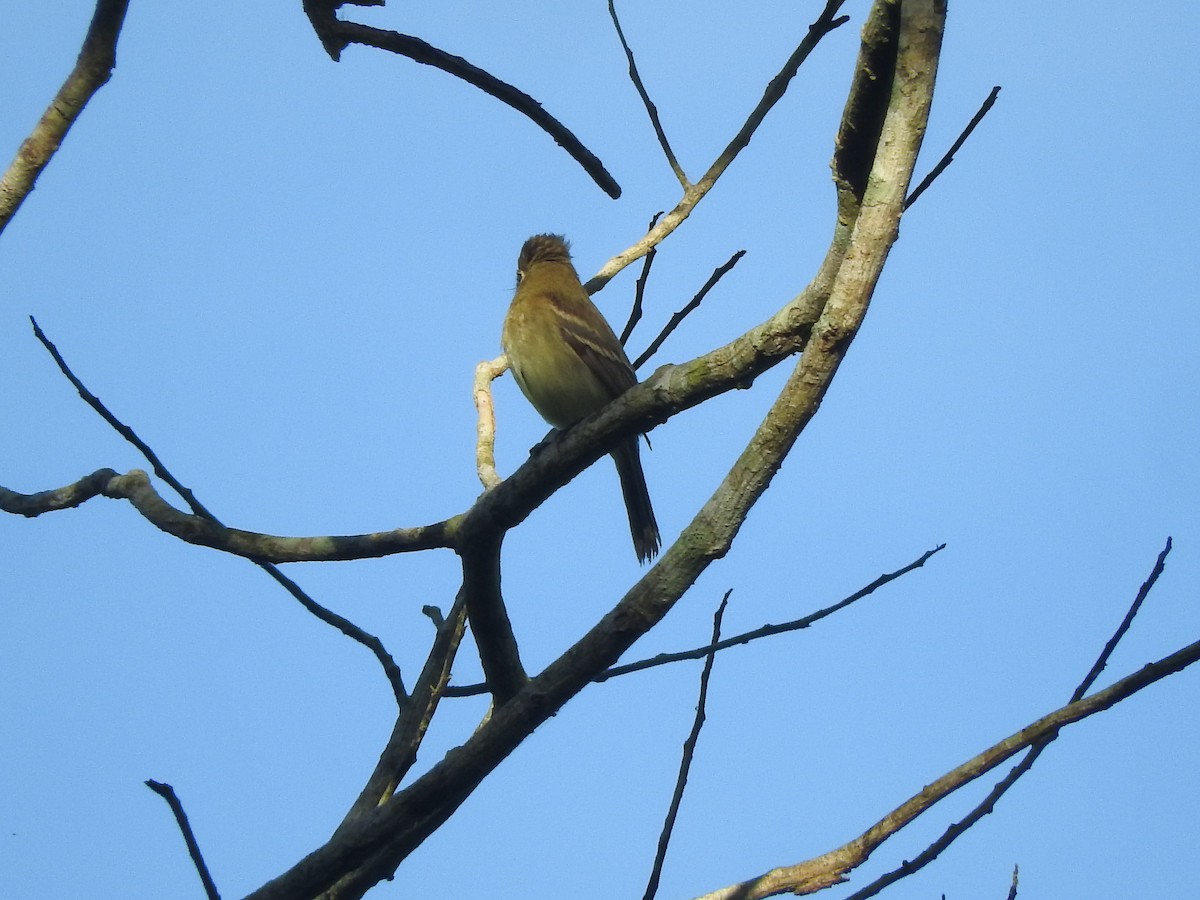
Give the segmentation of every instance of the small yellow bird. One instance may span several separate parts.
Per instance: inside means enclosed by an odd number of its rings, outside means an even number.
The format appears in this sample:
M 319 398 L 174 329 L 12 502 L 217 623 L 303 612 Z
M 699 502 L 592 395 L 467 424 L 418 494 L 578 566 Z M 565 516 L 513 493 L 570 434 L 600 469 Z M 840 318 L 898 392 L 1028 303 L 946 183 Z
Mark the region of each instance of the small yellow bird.
M 503 324 L 501 344 L 520 389 L 541 416 L 556 429 L 565 429 L 611 402 L 637 383 L 637 377 L 622 346 L 607 321 L 591 301 L 572 264 L 566 240 L 560 235 L 542 234 L 527 239 L 519 254 L 516 290 Z M 643 563 L 658 554 L 660 537 L 639 456 L 638 438 L 634 435 L 612 451 L 622 489 L 636 554 Z

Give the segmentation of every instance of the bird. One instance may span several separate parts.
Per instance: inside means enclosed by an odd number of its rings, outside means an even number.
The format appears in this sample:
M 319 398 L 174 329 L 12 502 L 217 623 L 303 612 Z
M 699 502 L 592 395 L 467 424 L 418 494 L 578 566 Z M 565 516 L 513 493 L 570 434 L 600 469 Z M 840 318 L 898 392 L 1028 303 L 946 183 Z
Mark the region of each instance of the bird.
M 561 234 L 538 234 L 525 241 L 518 258 L 516 288 L 502 327 L 501 345 L 520 390 L 538 413 L 555 429 L 564 430 L 616 399 L 637 383 L 637 377 L 619 340 L 584 288 L 571 261 L 569 244 Z M 660 538 L 639 454 L 638 436 L 632 435 L 610 451 L 618 472 L 636 556 L 644 564 L 659 552 Z

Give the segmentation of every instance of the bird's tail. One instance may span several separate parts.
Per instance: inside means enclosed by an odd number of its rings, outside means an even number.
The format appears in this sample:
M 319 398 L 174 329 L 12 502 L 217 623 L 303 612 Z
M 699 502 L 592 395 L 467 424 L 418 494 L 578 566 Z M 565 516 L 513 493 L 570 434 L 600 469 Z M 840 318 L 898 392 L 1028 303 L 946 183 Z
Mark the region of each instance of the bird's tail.
M 640 460 L 638 443 L 636 436 L 616 448 L 612 454 L 618 473 L 629 521 L 632 538 L 639 562 L 645 563 L 656 555 L 660 548 L 660 535 L 653 511 L 643 470 Z

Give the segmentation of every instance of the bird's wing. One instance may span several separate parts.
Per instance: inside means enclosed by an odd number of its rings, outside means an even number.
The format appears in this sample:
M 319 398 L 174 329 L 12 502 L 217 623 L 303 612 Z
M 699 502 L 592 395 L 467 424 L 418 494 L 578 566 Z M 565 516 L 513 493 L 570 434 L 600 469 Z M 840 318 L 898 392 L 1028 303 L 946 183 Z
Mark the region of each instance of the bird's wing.
M 637 383 L 637 378 L 619 342 L 597 309 L 591 308 L 591 316 L 583 317 L 572 315 L 563 316 L 559 318 L 560 329 L 565 342 L 585 364 L 614 400 Z

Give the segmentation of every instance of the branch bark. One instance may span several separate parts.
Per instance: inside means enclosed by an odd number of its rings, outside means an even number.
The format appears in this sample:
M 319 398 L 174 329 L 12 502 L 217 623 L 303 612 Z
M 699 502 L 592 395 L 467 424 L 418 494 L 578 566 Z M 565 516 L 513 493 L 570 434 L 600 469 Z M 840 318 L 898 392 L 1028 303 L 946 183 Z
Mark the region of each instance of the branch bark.
M 107 83 L 116 64 L 116 46 L 130 0 L 98 0 L 90 25 L 74 68 L 27 139 L 21 145 L 14 160 L 0 180 L 0 234 L 5 229 L 34 187 L 39 176 L 61 145 L 72 125 L 97 91 Z
M 712 561 L 726 553 L 748 510 L 764 491 L 803 427 L 812 418 L 860 323 L 898 229 L 900 214 L 931 104 L 945 8 L 932 0 L 906 3 L 900 17 L 894 3 L 877 1 L 867 26 L 877 48 L 892 43 L 894 64 L 882 113 L 870 103 L 848 106 L 846 115 L 882 121 L 879 128 L 854 129 L 855 139 L 875 147 L 860 196 L 839 181 L 839 213 L 829 254 L 809 289 L 768 323 L 788 334 L 773 345 L 790 344 L 788 353 L 804 342 L 804 313 L 812 315 L 811 338 L 791 379 L 733 469 L 678 540 L 608 614 L 572 647 L 496 709 L 470 739 L 405 788 L 250 896 L 259 899 L 320 895 L 355 869 L 367 875 L 354 889 L 336 892 L 338 897 L 356 897 L 394 869 L 456 810 L 475 788 L 519 744 L 656 624 Z M 572 429 L 549 451 L 537 454 L 514 475 L 482 497 L 461 521 L 459 540 L 486 542 L 524 517 L 539 501 L 568 477 L 565 472 L 588 456 L 593 460 L 624 434 L 641 431 L 681 397 L 696 401 L 722 379 L 728 359 L 719 350 L 692 365 L 662 371 L 590 420 Z M 733 353 L 750 360 L 762 352 L 742 338 Z M 878 78 L 859 59 L 854 84 Z
M 821 856 L 797 865 L 778 868 L 750 880 L 704 895 L 696 900 L 753 900 L 788 893 L 800 895 L 810 894 L 846 880 L 845 875 L 864 862 L 878 846 L 940 800 L 994 768 L 1026 748 L 1055 739 L 1062 728 L 1103 711 L 1154 683 L 1191 665 L 1200 660 L 1199 640 L 1084 699 L 1073 702 L 1041 718 L 999 742 L 930 784 L 889 813 L 852 841 Z

